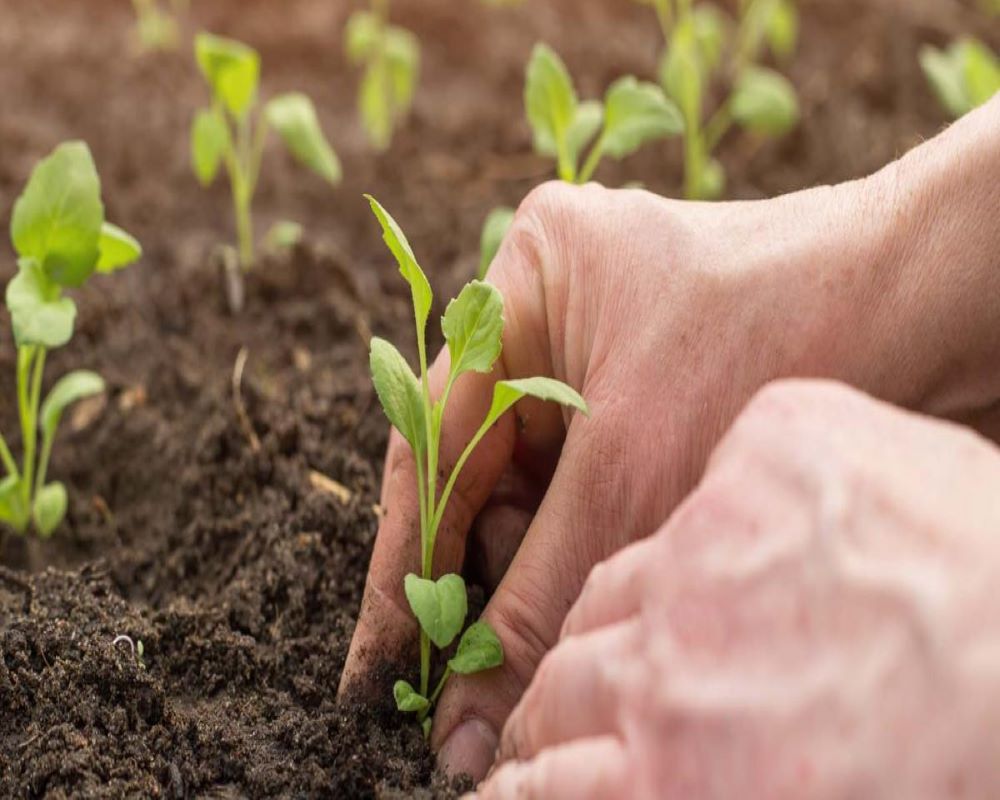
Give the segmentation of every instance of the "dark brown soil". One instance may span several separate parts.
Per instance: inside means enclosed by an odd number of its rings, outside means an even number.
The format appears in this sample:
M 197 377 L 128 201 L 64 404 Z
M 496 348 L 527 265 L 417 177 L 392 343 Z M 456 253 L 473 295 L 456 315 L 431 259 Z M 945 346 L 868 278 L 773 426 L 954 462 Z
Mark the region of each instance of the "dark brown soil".
M 326 0 L 194 0 L 192 24 L 250 41 L 263 52 L 265 94 L 296 87 L 312 95 L 345 165 L 346 183 L 334 192 L 294 167 L 275 149 L 268 156 L 256 206 L 258 229 L 286 216 L 306 224 L 308 241 L 291 255 L 265 257 L 248 287 L 247 308 L 238 318 L 227 315 L 209 253 L 232 230 L 225 185 L 202 192 L 188 171 L 187 127 L 204 94 L 188 52 L 140 57 L 129 53 L 130 13 L 126 0 L 0 0 L 0 219 L 4 220 L 33 163 L 62 139 L 85 138 L 96 155 L 110 217 L 139 235 L 147 251 L 141 265 L 80 291 L 77 337 L 49 361 L 48 380 L 75 365 L 99 370 L 111 388 L 105 401 L 81 404 L 64 423 L 51 471 L 72 490 L 68 521 L 48 543 L 8 540 L 0 566 L 0 797 L 446 796 L 456 790 L 433 776 L 433 760 L 415 728 L 396 714 L 384 691 L 375 702 L 337 704 L 336 688 L 353 627 L 377 522 L 376 501 L 387 428 L 367 379 L 367 336 L 371 330 L 408 343 L 407 299 L 360 195 L 371 190 L 402 222 L 441 296 L 456 289 L 474 269 L 480 224 L 490 206 L 515 202 L 548 175 L 549 164 L 532 156 L 520 101 L 523 63 L 534 41 L 545 38 L 565 55 L 583 94 L 594 95 L 623 71 L 651 76 L 660 44 L 646 9 L 624 0 L 531 0 L 520 10 L 494 11 L 467 0 L 396 0 L 397 19 L 417 32 L 424 44 L 424 73 L 415 113 L 390 152 L 378 158 L 367 150 L 354 114 L 355 75 L 345 65 L 338 46 L 349 3 Z M 733 197 L 758 197 L 865 174 L 945 124 L 915 65 L 917 45 L 971 30 L 1000 45 L 1000 33 L 966 4 L 941 0 L 803 0 L 803 47 L 790 72 L 803 94 L 805 123 L 784 141 L 762 145 L 734 136 L 721 148 Z M 668 195 L 679 188 L 679 150 L 672 144 L 602 168 L 599 177 L 611 185 L 637 179 Z M 4 315 L 0 340 L 0 425 L 16 448 L 12 349 Z M 242 347 L 248 356 L 241 389 L 251 428 L 241 424 L 232 393 L 233 366 Z M 143 642 L 143 662 L 114 638 L 122 633 Z M 323 489 L 319 474 L 349 489 L 347 502 Z M 13 258 L 0 261 L 2 282 L 14 272 Z

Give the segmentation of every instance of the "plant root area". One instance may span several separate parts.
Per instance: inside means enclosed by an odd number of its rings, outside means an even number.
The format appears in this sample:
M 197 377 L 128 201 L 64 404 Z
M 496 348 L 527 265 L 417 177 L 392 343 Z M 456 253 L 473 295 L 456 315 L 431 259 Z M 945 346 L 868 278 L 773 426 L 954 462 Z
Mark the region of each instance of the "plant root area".
M 662 43 L 648 8 L 622 0 L 531 0 L 516 9 L 493 9 L 470 0 L 396 0 L 392 16 L 422 40 L 423 70 L 414 111 L 386 154 L 372 153 L 356 120 L 357 73 L 346 64 L 340 48 L 348 0 L 198 0 L 192 4 L 182 49 L 141 55 L 132 46 L 132 11 L 125 0 L 4 0 L 0 32 L 0 218 L 5 220 L 34 163 L 64 139 L 84 138 L 95 152 L 109 218 L 137 235 L 146 251 L 140 264 L 76 292 L 79 314 L 74 341 L 50 355 L 46 385 L 71 368 L 95 369 L 106 378 L 108 393 L 75 406 L 63 421 L 50 472 L 70 489 L 67 521 L 48 541 L 25 540 L 6 530 L 0 557 L 0 797 L 450 797 L 468 787 L 439 776 L 418 727 L 395 711 L 387 685 L 399 672 L 383 669 L 384 689 L 375 697 L 339 702 L 335 693 L 356 618 L 379 517 L 379 487 L 388 427 L 369 382 L 367 340 L 374 332 L 414 353 L 408 297 L 361 194 L 374 193 L 402 223 L 440 298 L 450 297 L 476 270 L 480 225 L 492 206 L 516 203 L 552 173 L 549 161 L 533 156 L 522 108 L 523 67 L 535 41 L 546 40 L 565 57 L 582 96 L 594 97 L 622 73 L 653 79 Z M 781 142 L 758 142 L 733 134 L 718 151 L 729 174 L 728 197 L 750 199 L 865 175 L 946 123 L 917 68 L 917 47 L 971 31 L 999 44 L 971 3 L 948 0 L 802 0 L 802 44 L 788 72 L 801 93 L 804 123 Z M 275 144 L 267 150 L 254 213 L 259 235 L 280 218 L 304 224 L 306 240 L 288 253 L 260 252 L 241 313 L 229 313 L 215 250 L 234 237 L 226 184 L 203 190 L 191 175 L 187 146 L 190 119 L 208 96 L 193 63 L 189 35 L 200 28 L 242 39 L 261 50 L 263 97 L 295 88 L 309 93 L 344 164 L 345 182 L 334 190 L 294 165 Z M 611 187 L 639 181 L 652 190 L 675 197 L 681 184 L 681 146 L 674 141 L 601 168 L 597 178 Z M 19 452 L 14 383 L 15 355 L 6 312 L 0 312 L 0 429 Z M 10 251 L 0 261 L 4 285 L 16 268 Z

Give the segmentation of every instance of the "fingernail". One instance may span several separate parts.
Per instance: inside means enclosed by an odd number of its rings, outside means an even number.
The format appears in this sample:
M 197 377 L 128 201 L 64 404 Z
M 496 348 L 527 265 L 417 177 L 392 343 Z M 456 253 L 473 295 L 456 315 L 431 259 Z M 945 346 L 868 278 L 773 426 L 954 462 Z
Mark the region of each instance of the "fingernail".
M 438 762 L 442 769 L 449 775 L 469 774 L 476 783 L 483 779 L 494 761 L 498 743 L 498 738 L 489 725 L 479 719 L 473 718 L 465 721 L 453 730 L 439 751 Z

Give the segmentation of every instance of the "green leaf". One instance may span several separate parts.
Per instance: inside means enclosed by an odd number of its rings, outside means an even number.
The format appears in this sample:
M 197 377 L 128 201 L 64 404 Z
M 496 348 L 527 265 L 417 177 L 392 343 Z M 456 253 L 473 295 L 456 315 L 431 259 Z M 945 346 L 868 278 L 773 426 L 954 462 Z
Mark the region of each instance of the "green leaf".
M 651 83 L 641 82 L 630 75 L 616 81 L 610 88 L 606 96 L 603 147 L 606 152 L 616 158 L 622 158 L 636 151 L 645 143 L 680 133 L 684 127 L 684 121 L 678 108 L 666 96 L 661 88 Z
M 71 287 L 80 286 L 93 271 L 98 259 L 98 242 L 104 217 L 104 210 L 100 195 L 100 183 L 90 151 L 85 142 L 73 141 L 59 146 L 35 167 L 24 190 L 14 206 L 11 224 L 11 236 L 16 252 L 23 258 L 30 258 L 38 263 L 50 279 L 61 285 Z
M 424 631 L 438 648 L 445 648 L 449 646 L 461 630 L 467 613 L 467 595 L 464 581 L 459 575 L 453 574 L 444 575 L 436 581 L 425 579 L 411 573 L 406 576 L 404 584 L 405 593 L 411 608 Z
M 67 407 L 81 399 L 102 393 L 105 389 L 105 382 L 97 373 L 85 370 L 75 370 L 59 379 L 46 398 L 41 407 L 41 423 L 44 437 L 49 438 L 53 436 L 63 413 Z
M 490 212 L 484 224 L 480 241 L 480 261 L 476 278 L 483 279 L 486 274 L 514 220 L 515 210 L 509 207 L 497 207 Z
M 363 63 L 371 57 L 375 48 L 378 44 L 381 26 L 377 16 L 369 11 L 358 11 L 350 15 L 345 30 L 344 47 L 348 60 L 353 64 L 358 65 Z
M 370 63 L 363 76 L 359 91 L 359 109 L 365 131 L 374 147 L 380 151 L 386 149 L 391 141 L 393 125 L 391 99 L 386 89 L 390 79 L 387 63 L 380 59 Z
M 798 10 L 793 0 L 777 0 L 766 28 L 766 36 L 770 49 L 778 59 L 788 59 L 794 52 L 797 45 L 799 26 Z
M 566 134 L 567 148 L 571 161 L 576 164 L 582 151 L 598 132 L 603 124 L 605 115 L 604 104 L 599 101 L 582 101 L 578 106 L 572 123 Z
M 99 241 L 99 258 L 96 268 L 98 272 L 106 274 L 116 271 L 133 263 L 141 257 L 142 251 L 140 243 L 131 235 L 119 227 L 106 221 L 102 226 Z
M 399 711 L 408 713 L 413 712 L 420 712 L 426 710 L 430 705 L 429 700 L 414 689 L 412 685 L 404 680 L 397 680 L 394 685 L 393 692 L 397 708 Z
M 324 135 L 319 123 L 313 103 L 305 94 L 295 92 L 278 96 L 267 103 L 265 111 L 268 122 L 277 130 L 291 153 L 303 165 L 312 170 L 332 184 L 338 183 L 342 175 L 340 162 Z
M 411 287 L 412 300 L 418 328 L 421 332 L 425 329 L 433 297 L 429 282 L 414 255 L 411 247 L 402 230 L 388 212 L 370 195 L 365 195 L 382 228 L 384 240 L 397 261 L 401 274 Z
M 991 50 L 979 41 L 972 39 L 967 39 L 960 43 L 961 51 L 962 71 L 967 95 L 972 107 L 977 107 L 987 102 L 1000 90 L 1000 62 Z
M 471 674 L 500 666 L 504 659 L 503 647 L 495 632 L 489 624 L 483 621 L 477 621 L 466 630 L 459 643 L 455 656 L 447 662 L 453 672 L 461 674 Z
M 38 490 L 34 500 L 32 516 L 36 529 L 41 537 L 48 538 L 62 522 L 66 513 L 68 499 L 65 487 L 61 482 L 53 482 Z
M 6 304 L 11 315 L 15 338 L 18 345 L 41 345 L 50 349 L 59 347 L 67 343 L 72 336 L 76 313 L 76 306 L 72 299 L 60 296 L 61 288 L 49 279 L 38 264 L 32 259 L 20 259 L 20 270 L 8 284 L 6 290 Z
M 749 131 L 769 136 L 777 136 L 787 132 L 797 124 L 799 117 L 798 103 L 794 88 L 786 78 L 773 70 L 754 66 L 746 69 L 738 79 L 730 100 L 730 109 L 734 119 Z
M 296 246 L 302 239 L 304 235 L 304 228 L 300 223 L 289 220 L 280 220 L 273 224 L 265 236 L 265 242 L 267 247 L 272 250 L 287 250 Z
M 528 395 L 545 401 L 556 402 L 576 409 L 589 416 L 589 410 L 583 398 L 569 386 L 557 380 L 543 377 L 535 377 L 526 379 L 500 381 L 495 385 L 491 406 L 484 423 L 484 427 L 491 426 L 508 410 L 517 402 Z
M 504 325 L 502 296 L 495 286 L 476 280 L 466 285 L 457 297 L 450 302 L 442 319 L 442 330 L 449 350 L 451 375 L 456 376 L 468 371 L 486 373 L 491 370 L 502 349 L 502 337 Z
M 237 118 L 243 118 L 255 102 L 259 80 L 260 62 L 259 54 L 249 46 L 237 41 L 202 32 L 197 35 L 195 41 L 196 60 L 203 75 L 209 84 L 216 98 Z
M 525 104 L 528 119 L 533 132 L 535 150 L 541 155 L 558 156 L 561 149 L 568 144 L 567 134 L 576 117 L 578 101 L 570 75 L 560 57 L 547 45 L 540 43 L 535 46 L 526 71 Z
M 370 345 L 370 366 L 374 385 L 381 404 L 390 421 L 410 444 L 418 458 L 426 449 L 426 417 L 419 382 L 401 354 L 391 343 L 378 337 L 372 337 Z
M 230 147 L 230 136 L 227 124 L 221 112 L 215 109 L 203 109 L 198 111 L 192 123 L 190 140 L 192 169 L 201 185 L 207 186 L 213 182 L 221 165 L 225 151 Z
M 920 65 L 938 100 L 949 114 L 956 118 L 966 113 L 972 106 L 966 94 L 962 71 L 952 52 L 944 51 L 926 44 L 920 51 L 919 56 Z
M 391 26 L 386 33 L 385 52 L 392 95 L 392 114 L 393 120 L 397 119 L 408 111 L 412 102 L 419 73 L 420 57 L 419 42 L 413 34 L 401 28 Z
M 23 534 L 27 527 L 29 519 L 28 511 L 24 503 L 24 496 L 22 484 L 19 478 L 13 475 L 7 475 L 0 483 L 0 522 L 4 522 L 18 532 Z

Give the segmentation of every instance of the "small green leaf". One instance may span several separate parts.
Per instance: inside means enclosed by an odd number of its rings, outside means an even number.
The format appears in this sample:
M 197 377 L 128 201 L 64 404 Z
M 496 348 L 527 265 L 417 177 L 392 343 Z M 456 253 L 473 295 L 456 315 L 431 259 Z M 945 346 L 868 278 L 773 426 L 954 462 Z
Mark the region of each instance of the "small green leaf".
M 645 143 L 680 133 L 685 125 L 679 109 L 668 99 L 661 88 L 651 83 L 640 82 L 632 76 L 626 76 L 616 81 L 609 89 L 605 103 L 605 127 L 602 135 L 604 151 L 616 158 L 622 158 L 636 151 Z
M 740 75 L 730 99 L 730 109 L 734 119 L 746 129 L 755 133 L 771 136 L 781 135 L 795 126 L 799 118 L 798 103 L 794 88 L 786 78 L 773 70 L 759 67 L 749 67 Z
M 605 112 L 603 103 L 594 100 L 581 102 L 577 107 L 573 121 L 566 134 L 568 156 L 575 165 L 578 161 L 580 153 L 599 131 L 604 121 Z
M 394 685 L 393 692 L 397 708 L 399 711 L 407 713 L 425 711 L 430 705 L 429 700 L 414 689 L 412 685 L 404 680 L 397 680 Z
M 401 354 L 391 343 L 378 337 L 372 337 L 370 345 L 370 366 L 374 385 L 381 404 L 390 421 L 410 444 L 417 457 L 426 450 L 426 417 L 419 382 Z
M 6 290 L 6 304 L 11 315 L 15 338 L 18 345 L 41 345 L 50 349 L 59 347 L 67 343 L 72 337 L 77 307 L 71 298 L 61 296 L 60 286 L 50 280 L 34 260 L 22 258 L 19 262 L 20 270 L 8 284 Z
M 447 574 L 435 581 L 421 578 L 414 574 L 407 574 L 404 584 L 405 593 L 411 608 L 424 631 L 438 648 L 445 648 L 449 646 L 461 630 L 467 613 L 467 596 L 464 580 L 457 574 Z
M 429 282 L 417 261 L 404 233 L 388 212 L 370 195 L 365 195 L 382 228 L 384 240 L 397 261 L 401 274 L 411 287 L 411 294 L 418 327 L 422 332 L 425 328 L 433 297 Z
M 442 330 L 449 350 L 451 374 L 456 376 L 468 371 L 486 373 L 491 370 L 502 349 L 503 320 L 503 301 L 499 291 L 492 285 L 476 280 L 466 285 L 457 297 L 450 302 L 442 319 Z
M 203 32 L 196 35 L 195 46 L 196 59 L 202 73 L 216 96 L 232 115 L 238 118 L 244 117 L 255 101 L 259 81 L 260 57 L 254 49 L 238 41 Z
M 32 515 L 35 526 L 40 536 L 47 539 L 62 522 L 65 516 L 67 507 L 67 492 L 64 485 L 59 482 L 53 482 L 39 489 L 35 496 Z
M 142 251 L 140 243 L 131 235 L 119 227 L 106 221 L 102 226 L 99 241 L 99 258 L 96 268 L 98 272 L 106 274 L 116 271 L 133 263 L 141 257 Z
M 459 643 L 455 656 L 447 662 L 453 672 L 460 674 L 471 674 L 500 666 L 504 659 L 503 647 L 495 632 L 489 624 L 484 621 L 477 621 L 466 630 Z
M 48 438 L 53 436 L 63 413 L 68 406 L 86 397 L 102 393 L 105 389 L 105 382 L 97 373 L 85 370 L 75 370 L 59 379 L 46 398 L 41 407 L 41 423 L 44 436 Z
M 576 117 L 578 101 L 570 75 L 560 57 L 547 45 L 540 43 L 535 46 L 526 71 L 525 96 L 525 107 L 534 137 L 534 148 L 541 155 L 558 156 L 561 149 L 567 145 L 567 134 Z
M 499 381 L 494 387 L 493 399 L 484 426 L 492 425 L 517 402 L 526 396 L 534 397 L 542 400 L 556 402 L 576 409 L 589 416 L 589 409 L 581 396 L 569 386 L 557 380 L 543 377 L 535 377 L 526 379 Z
M 29 519 L 28 510 L 25 506 L 23 488 L 20 479 L 13 475 L 7 475 L 0 483 L 0 522 L 4 522 L 18 532 L 23 534 L 27 527 Z
M 230 136 L 227 124 L 220 111 L 213 109 L 203 109 L 198 111 L 192 123 L 191 132 L 191 166 L 198 180 L 204 187 L 210 185 L 216 177 L 225 152 L 230 145 Z
M 509 207 L 497 207 L 490 212 L 483 226 L 480 243 L 480 261 L 477 273 L 477 278 L 481 279 L 485 278 L 486 274 L 514 220 L 515 210 Z
M 34 259 L 50 279 L 63 286 L 78 287 L 92 274 L 98 259 L 98 242 L 104 217 L 104 210 L 100 195 L 100 183 L 90 151 L 84 142 L 75 141 L 62 144 L 35 167 L 24 190 L 14 205 L 11 223 L 11 238 L 19 257 Z
M 972 107 L 977 107 L 987 102 L 1000 90 L 1000 61 L 992 51 L 979 41 L 970 38 L 962 41 L 959 46 L 961 54 L 962 72 L 967 95 Z
M 338 183 L 343 175 L 339 160 L 323 134 L 312 101 L 304 94 L 296 92 L 279 96 L 268 102 L 265 113 L 268 121 L 279 133 L 289 150 L 299 162 L 333 184 Z
M 273 224 L 265 236 L 265 242 L 267 247 L 272 250 L 288 250 L 296 246 L 302 239 L 304 235 L 304 228 L 300 223 L 288 220 L 280 220 Z
M 798 10 L 793 0 L 777 0 L 766 28 L 766 35 L 769 47 L 778 59 L 788 59 L 794 52 L 797 45 L 799 26 Z
M 379 39 L 381 26 L 377 16 L 369 11 L 358 11 L 350 15 L 345 30 L 344 47 L 348 60 L 355 65 L 361 64 L 371 57 Z

